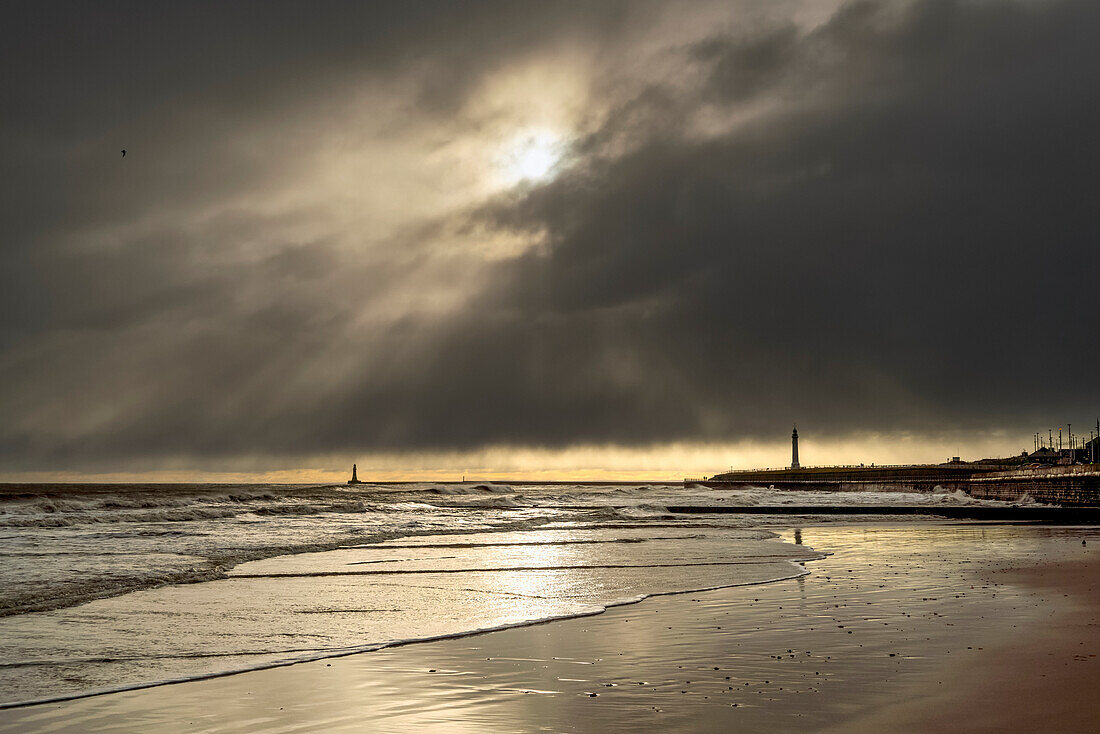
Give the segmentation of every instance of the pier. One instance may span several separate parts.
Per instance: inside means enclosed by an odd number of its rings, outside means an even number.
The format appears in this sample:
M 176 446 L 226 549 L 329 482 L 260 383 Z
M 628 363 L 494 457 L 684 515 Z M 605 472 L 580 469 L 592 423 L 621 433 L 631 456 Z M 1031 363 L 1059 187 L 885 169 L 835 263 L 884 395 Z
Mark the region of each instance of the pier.
M 725 473 L 706 478 L 684 480 L 685 487 L 695 485 L 717 488 L 764 487 L 779 489 L 831 491 L 892 491 L 903 492 L 962 491 L 976 498 L 1006 501 L 1018 501 L 1026 496 L 1037 502 L 1072 507 L 1100 506 L 1100 465 L 1055 466 L 1036 468 L 1017 468 L 986 464 L 960 464 L 937 465 L 824 467 L 736 472 Z
M 667 507 L 668 512 L 676 514 L 735 514 L 758 515 L 850 515 L 903 516 L 920 515 L 953 519 L 981 520 L 997 522 L 1009 522 L 1100 525 L 1100 507 L 972 506 L 907 505 L 903 506 L 875 505 L 790 505 L 717 506 L 685 505 Z

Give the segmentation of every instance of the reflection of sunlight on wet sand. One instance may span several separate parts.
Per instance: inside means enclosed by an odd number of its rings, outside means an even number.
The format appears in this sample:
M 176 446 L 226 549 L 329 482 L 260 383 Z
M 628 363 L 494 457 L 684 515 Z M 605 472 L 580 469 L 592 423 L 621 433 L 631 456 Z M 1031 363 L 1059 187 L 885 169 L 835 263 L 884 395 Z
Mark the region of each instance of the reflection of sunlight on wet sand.
M 242 728 L 271 712 L 308 728 L 330 731 L 586 731 L 627 732 L 651 730 L 781 731 L 799 716 L 799 731 L 816 731 L 857 709 L 905 695 L 895 681 L 911 680 L 961 656 L 976 661 L 995 636 L 1049 617 L 1032 592 L 1014 586 L 1005 578 L 983 579 L 992 568 L 1082 557 L 1093 548 L 1097 529 L 911 522 L 858 525 L 808 524 L 797 529 L 804 545 L 832 555 L 808 565 L 812 575 L 785 582 L 719 591 L 668 596 L 583 619 L 409 646 L 226 678 L 25 710 L 40 721 L 72 727 L 137 714 L 158 730 L 198 715 L 207 728 Z M 474 573 L 469 579 L 430 575 L 423 582 L 485 589 L 476 599 L 498 610 L 533 611 L 537 595 L 550 595 L 559 581 L 585 580 L 584 569 Z M 576 545 L 508 546 L 508 560 L 524 565 L 572 566 L 578 559 Z M 579 552 L 593 564 L 605 562 L 616 547 L 638 556 L 635 545 L 592 545 Z M 440 617 L 453 611 L 455 601 L 444 600 L 427 611 Z M 341 579 L 343 595 L 363 587 L 355 579 Z M 698 547 L 702 553 L 736 543 L 723 537 L 719 544 Z M 290 591 L 282 578 L 271 588 L 284 596 Z M 796 529 L 779 531 L 784 541 L 792 540 Z M 311 580 L 308 593 L 319 594 L 318 580 Z M 657 571 L 642 569 L 648 584 Z
M 83 663 L 81 684 L 85 689 L 181 677 L 333 655 L 387 643 L 461 634 L 550 619 L 599 613 L 606 607 L 653 595 L 788 578 L 800 570 L 789 561 L 807 560 L 807 550 L 767 539 L 770 533 L 749 529 L 717 527 L 708 521 L 705 531 L 686 520 L 683 527 L 630 522 L 611 525 L 416 536 L 310 553 L 277 556 L 238 564 L 223 580 L 165 587 L 95 601 L 34 617 L 22 615 L 0 619 L 0 635 L 9 657 L 102 660 L 104 640 L 111 644 L 111 660 Z M 28 687 L 22 700 L 36 696 L 35 680 L 9 669 L 3 685 Z M 476 515 L 451 517 L 451 526 L 462 530 Z M 176 633 L 185 617 L 188 634 Z M 457 501 L 448 495 L 440 495 L 445 503 Z
M 953 556 L 965 559 L 968 555 L 996 556 L 999 552 L 1006 558 L 1038 558 L 1042 547 L 1048 549 L 1064 542 L 1075 549 L 1080 542 L 1081 527 L 1029 527 L 1026 533 L 1011 525 L 940 522 L 927 520 L 917 523 L 863 523 L 856 525 L 818 525 L 780 532 L 780 538 L 844 558 L 853 565 L 873 565 L 882 563 L 883 552 L 895 554 L 912 547 L 914 554 L 920 553 L 927 557 Z M 884 578 L 888 578 L 892 571 L 883 567 Z
M 563 552 L 566 547 L 558 544 L 534 544 L 513 547 L 510 554 L 519 566 L 549 566 L 562 565 Z M 506 575 L 502 582 L 502 586 L 508 588 L 513 593 L 531 597 L 549 596 L 547 572 L 535 573 L 528 571 L 517 571 Z M 516 596 L 516 602 L 522 605 L 522 597 Z M 555 576 L 569 571 L 556 571 Z

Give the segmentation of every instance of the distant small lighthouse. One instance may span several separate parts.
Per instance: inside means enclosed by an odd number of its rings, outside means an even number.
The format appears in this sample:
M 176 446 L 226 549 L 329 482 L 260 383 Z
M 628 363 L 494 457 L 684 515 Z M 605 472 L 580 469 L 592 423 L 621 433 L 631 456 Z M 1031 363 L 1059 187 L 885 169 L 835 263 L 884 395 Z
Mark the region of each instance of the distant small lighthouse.
M 352 477 L 347 483 L 348 485 L 359 484 L 361 483 L 357 476 L 357 465 L 353 463 Z
M 792 459 L 791 468 L 796 470 L 800 468 L 798 450 L 798 436 L 797 429 L 795 426 L 792 432 Z

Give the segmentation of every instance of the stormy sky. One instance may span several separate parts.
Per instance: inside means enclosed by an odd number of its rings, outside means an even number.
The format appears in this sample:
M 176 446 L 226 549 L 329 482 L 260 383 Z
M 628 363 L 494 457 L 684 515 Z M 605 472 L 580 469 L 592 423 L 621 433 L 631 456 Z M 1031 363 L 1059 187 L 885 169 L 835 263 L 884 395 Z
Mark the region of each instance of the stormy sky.
M 1086 433 L 1100 407 L 1098 168 L 1100 164 L 1100 5 L 1092 0 L 541 2 L 211 3 L 15 3 L 5 6 L 0 84 L 0 473 L 311 470 L 356 460 L 392 470 L 525 470 L 658 467 L 667 474 L 724 469 L 731 462 L 782 464 L 792 423 L 819 449 L 803 461 L 946 459 L 944 453 L 1030 449 L 1032 433 L 1070 421 Z

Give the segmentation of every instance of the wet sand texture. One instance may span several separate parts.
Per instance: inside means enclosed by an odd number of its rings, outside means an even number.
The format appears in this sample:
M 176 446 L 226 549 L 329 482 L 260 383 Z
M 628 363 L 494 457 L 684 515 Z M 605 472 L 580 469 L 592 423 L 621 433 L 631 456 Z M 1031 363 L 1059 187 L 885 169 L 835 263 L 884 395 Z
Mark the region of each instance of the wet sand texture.
M 910 686 L 908 698 L 832 730 L 838 732 L 1058 732 L 1075 733 L 1100 731 L 1100 610 L 1100 563 L 1090 558 L 992 574 L 999 580 L 1034 588 L 1044 600 L 1047 616 L 1024 630 L 1000 627 L 1001 635 L 989 655 L 964 660 L 960 665 L 940 668 Z
M 811 576 L 771 584 L 655 598 L 595 616 L 148 690 L 0 712 L 1 731 L 84 731 L 107 727 L 115 731 L 411 731 L 664 731 L 1093 731 L 1097 641 L 1095 583 L 1100 571 L 1089 550 L 1100 545 L 1093 529 L 909 524 L 902 525 L 806 527 L 799 532 L 801 542 L 834 554 L 809 565 Z

